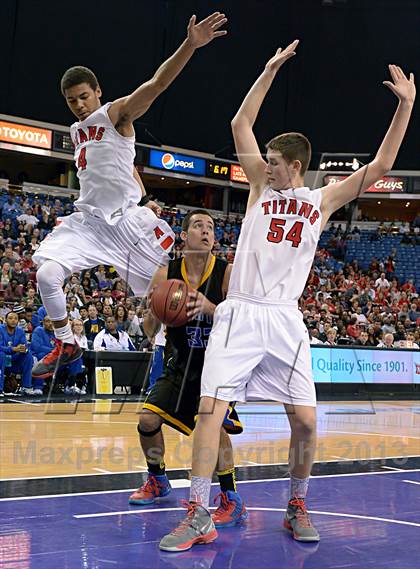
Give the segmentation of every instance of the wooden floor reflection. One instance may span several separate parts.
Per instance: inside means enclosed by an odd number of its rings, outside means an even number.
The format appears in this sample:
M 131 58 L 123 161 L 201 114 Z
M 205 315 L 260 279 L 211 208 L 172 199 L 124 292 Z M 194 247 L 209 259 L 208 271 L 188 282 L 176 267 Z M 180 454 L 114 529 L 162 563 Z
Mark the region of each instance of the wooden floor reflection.
M 139 448 L 136 427 L 141 404 L 112 402 L 107 399 L 94 402 L 72 403 L 9 403 L 0 405 L 1 441 L 0 459 L 1 479 L 38 477 L 69 476 L 146 471 L 145 462 Z M 318 445 L 316 461 L 333 461 L 350 459 L 360 461 L 378 458 L 416 456 L 420 455 L 420 403 L 409 401 L 387 402 L 350 402 L 320 402 L 318 409 Z M 236 406 L 245 428 L 243 435 L 232 437 L 237 466 L 283 463 L 287 462 L 289 430 L 287 417 L 279 404 L 257 403 Z M 192 438 L 185 437 L 174 430 L 164 426 L 166 449 L 166 462 L 168 469 L 189 468 L 191 463 Z

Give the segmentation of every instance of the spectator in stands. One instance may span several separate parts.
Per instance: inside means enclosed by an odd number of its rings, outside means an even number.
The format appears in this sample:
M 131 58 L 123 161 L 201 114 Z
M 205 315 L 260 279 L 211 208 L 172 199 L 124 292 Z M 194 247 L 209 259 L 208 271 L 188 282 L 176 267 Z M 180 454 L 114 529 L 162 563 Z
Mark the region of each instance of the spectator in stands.
M 80 318 L 82 321 L 83 322 L 88 319 L 88 310 L 87 306 L 81 306 L 79 309 L 80 314 Z
M 11 268 L 13 268 L 16 261 L 19 260 L 19 256 L 13 249 L 12 245 L 6 245 L 4 255 L 1 260 L 1 263 L 3 266 L 5 262 L 8 262 Z
M 406 330 L 404 324 L 401 322 L 397 322 L 396 325 L 396 329 L 394 333 L 394 340 L 396 341 L 400 341 L 405 340 L 406 336 Z
M 131 308 L 127 312 L 127 324 L 126 331 L 135 345 L 138 345 L 141 340 L 143 336 L 143 333 L 138 316 L 136 315 L 135 310 Z
M 398 320 L 403 322 L 407 319 L 409 319 L 410 321 L 409 314 L 409 306 L 407 302 L 403 303 L 400 310 L 398 314 Z
M 409 318 L 411 322 L 416 323 L 417 321 L 420 317 L 420 313 L 418 309 L 417 304 L 413 303 L 410 306 L 410 310 L 408 313 L 408 318 Z
M 112 316 L 107 318 L 104 329 L 99 332 L 95 338 L 93 345 L 93 349 L 96 351 L 100 350 L 119 351 L 135 351 L 135 348 L 126 331 L 117 331 L 117 323 L 115 317 Z
M 11 279 L 9 283 L 4 292 L 5 301 L 14 303 L 22 301 L 23 293 L 23 288 L 21 284 L 20 286 L 15 279 Z
M 116 321 L 118 331 L 119 330 L 125 330 L 128 328 L 129 324 L 127 321 L 127 317 L 128 313 L 124 305 L 120 304 L 115 307 L 114 314 Z
M 78 319 L 74 319 L 71 323 L 71 327 L 74 334 L 75 338 L 79 345 L 82 349 L 87 350 L 88 348 L 88 343 L 87 338 L 85 334 L 84 327 L 82 320 Z
M 12 277 L 11 266 L 9 262 L 5 262 L 2 267 L 1 269 L 0 278 L 0 284 L 2 289 L 5 289 L 9 284 Z
M 392 333 L 386 333 L 384 336 L 384 337 L 383 341 L 379 342 L 377 346 L 379 348 L 394 348 L 394 337 Z
M 358 338 L 360 334 L 360 327 L 357 321 L 357 317 L 353 316 L 351 319 L 349 324 L 346 329 L 347 335 L 354 340 Z
M 386 276 L 384 272 L 382 272 L 380 276 L 375 282 L 375 288 L 378 289 L 382 290 L 386 290 L 390 288 L 390 284 L 388 280 L 387 281 Z
M 82 282 L 81 286 L 82 286 L 85 297 L 92 297 L 93 290 L 91 284 L 91 278 L 85 275 L 82 280 Z
M 99 265 L 97 270 L 95 273 L 96 278 L 97 278 L 99 289 L 107 288 L 108 287 L 112 287 L 112 280 L 110 280 L 106 272 L 105 267 L 104 265 Z
M 372 345 L 369 340 L 369 336 L 366 330 L 362 330 L 359 336 L 360 337 L 356 339 L 355 344 L 355 345 L 364 346 L 370 346 Z
M 112 306 L 106 302 L 103 306 L 103 311 L 102 315 L 105 320 L 106 320 L 106 318 L 110 316 L 114 316 L 114 311 Z
M 25 230 L 28 230 L 28 228 L 32 228 L 37 226 L 39 222 L 38 218 L 33 215 L 33 211 L 30 207 L 26 209 L 25 213 L 18 216 L 17 220 L 25 224 Z
M 93 345 L 94 340 L 96 336 L 105 326 L 105 321 L 98 316 L 98 312 L 96 307 L 93 303 L 88 306 L 88 319 L 84 323 L 84 328 L 86 337 L 87 337 L 89 348 Z
M 405 344 L 403 347 L 411 349 L 419 349 L 419 345 L 416 343 L 415 342 L 415 338 L 414 333 L 410 332 L 409 331 L 406 335 L 406 339 Z
M 78 306 L 77 301 L 75 296 L 69 296 L 67 297 L 68 307 L 68 314 L 70 319 L 72 320 L 76 319 L 80 319 L 80 312 Z
M 414 286 L 413 279 L 410 278 L 406 283 L 402 285 L 401 290 L 409 294 L 411 293 L 414 294 L 416 293 L 416 287 Z
M 316 345 L 324 343 L 319 339 L 319 331 L 316 326 L 317 325 L 310 325 L 308 329 L 310 342 L 311 345 Z
M 9 195 L 7 202 L 3 205 L 3 209 L 2 212 L 3 216 L 5 216 L 9 215 L 13 212 L 19 211 L 19 208 L 15 201 L 13 196 Z
M 391 334 L 395 334 L 396 330 L 394 324 L 394 319 L 392 315 L 389 315 L 391 316 L 387 316 L 384 320 L 384 323 L 381 328 L 384 334 L 390 333 Z
M 3 393 L 4 385 L 5 370 L 9 369 L 11 373 L 22 375 L 22 380 L 21 393 L 28 395 L 41 395 L 38 390 L 32 390 L 32 355 L 26 339 L 25 332 L 18 325 L 18 315 L 12 311 L 7 314 L 4 325 L 0 325 L 0 397 Z
M 22 264 L 20 261 L 16 261 L 14 267 L 11 271 L 11 278 L 15 280 L 21 285 L 26 286 L 28 281 L 28 274 L 22 271 Z
M 118 303 L 124 300 L 125 296 L 126 296 L 126 292 L 124 289 L 123 284 L 121 280 L 117 280 L 114 284 L 112 290 L 112 298 Z
M 111 307 L 114 303 L 114 300 L 112 296 L 112 292 L 111 288 L 107 287 L 106 287 L 101 290 L 101 300 L 103 303 L 103 304 L 107 303 L 111 305 Z
M 334 328 L 330 328 L 327 333 L 327 338 L 326 342 L 324 342 L 325 345 L 336 346 L 337 344 L 336 340 L 337 332 Z

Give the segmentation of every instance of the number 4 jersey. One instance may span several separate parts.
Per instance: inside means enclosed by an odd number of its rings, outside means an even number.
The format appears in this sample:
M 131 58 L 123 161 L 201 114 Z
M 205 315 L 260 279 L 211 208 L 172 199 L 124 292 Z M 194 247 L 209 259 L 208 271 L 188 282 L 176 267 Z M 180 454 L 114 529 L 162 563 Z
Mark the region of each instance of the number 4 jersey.
M 242 225 L 231 276 L 228 294 L 228 298 L 239 298 L 253 302 L 274 303 L 286 300 L 298 300 L 302 293 L 312 265 L 320 233 L 321 223 L 321 208 L 322 190 L 311 190 L 305 187 L 278 191 L 267 187 L 258 200 L 247 213 Z
M 80 186 L 80 197 L 75 203 L 78 210 L 101 218 L 112 225 L 118 222 L 127 209 L 137 204 L 141 198 L 141 190 L 133 175 L 135 151 L 135 137 L 125 137 L 118 133 L 108 115 L 108 110 L 112 103 L 107 103 L 94 112 L 84 120 L 73 124 L 70 129 L 71 138 L 75 147 L 75 159 Z

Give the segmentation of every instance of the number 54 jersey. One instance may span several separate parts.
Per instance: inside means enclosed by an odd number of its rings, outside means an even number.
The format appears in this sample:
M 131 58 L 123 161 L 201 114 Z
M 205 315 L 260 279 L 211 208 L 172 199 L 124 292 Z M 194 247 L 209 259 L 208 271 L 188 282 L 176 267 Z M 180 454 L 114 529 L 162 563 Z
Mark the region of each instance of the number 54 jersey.
M 246 214 L 242 226 L 229 285 L 228 298 L 238 298 L 252 302 L 273 304 L 285 300 L 298 300 L 304 289 L 313 261 L 321 229 L 321 211 L 322 189 L 312 190 L 306 187 L 289 189 L 281 191 L 266 187 L 258 200 Z

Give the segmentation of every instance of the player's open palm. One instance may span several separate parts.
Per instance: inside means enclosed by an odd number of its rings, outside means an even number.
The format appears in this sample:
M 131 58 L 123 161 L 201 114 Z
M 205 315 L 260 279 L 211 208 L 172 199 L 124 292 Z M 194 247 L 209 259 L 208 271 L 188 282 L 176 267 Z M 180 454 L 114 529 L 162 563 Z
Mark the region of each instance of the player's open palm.
M 277 72 L 282 65 L 289 59 L 296 55 L 296 49 L 299 43 L 299 40 L 295 40 L 284 49 L 278 48 L 275 54 L 266 64 L 266 68 L 272 71 Z
M 193 47 L 198 48 L 207 44 L 215 38 L 226 35 L 228 31 L 219 29 L 228 21 L 224 14 L 219 12 L 215 12 L 197 24 L 196 23 L 196 17 L 194 14 L 191 18 L 188 25 L 188 38 Z
M 400 67 L 396 65 L 388 65 L 392 81 L 384 81 L 383 84 L 387 86 L 398 98 L 399 100 L 413 103 L 416 95 L 416 89 L 414 81 L 414 74 L 411 72 L 408 79 Z

